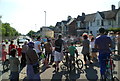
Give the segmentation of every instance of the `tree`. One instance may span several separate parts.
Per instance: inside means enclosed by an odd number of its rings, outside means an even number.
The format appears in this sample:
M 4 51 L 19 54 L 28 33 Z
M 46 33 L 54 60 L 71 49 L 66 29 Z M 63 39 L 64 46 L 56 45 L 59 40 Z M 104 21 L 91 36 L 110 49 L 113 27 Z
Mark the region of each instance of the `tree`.
M 2 23 L 2 26 L 0 28 L 2 31 L 2 36 L 18 36 L 19 34 L 17 30 L 16 32 L 16 29 L 12 27 L 11 27 L 9 23 Z
M 32 30 L 31 29 L 27 35 L 31 37 L 36 33 L 36 32 Z

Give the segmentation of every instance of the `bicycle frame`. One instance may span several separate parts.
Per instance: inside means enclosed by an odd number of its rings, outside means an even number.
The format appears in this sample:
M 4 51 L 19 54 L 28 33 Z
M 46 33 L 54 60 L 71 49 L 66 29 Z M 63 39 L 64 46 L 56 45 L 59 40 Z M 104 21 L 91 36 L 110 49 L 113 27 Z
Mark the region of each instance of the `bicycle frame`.
M 113 71 L 115 67 L 114 62 L 110 54 L 110 58 L 107 58 L 106 63 L 106 72 L 105 73 L 106 77 L 106 81 L 108 80 L 109 81 L 114 81 Z

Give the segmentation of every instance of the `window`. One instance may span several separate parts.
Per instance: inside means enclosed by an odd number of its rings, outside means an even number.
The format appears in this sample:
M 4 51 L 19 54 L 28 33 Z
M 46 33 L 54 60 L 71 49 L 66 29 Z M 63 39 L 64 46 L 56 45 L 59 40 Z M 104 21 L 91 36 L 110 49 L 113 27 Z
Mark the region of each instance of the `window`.
M 111 21 L 108 21 L 108 25 L 111 25 Z
M 92 34 L 92 31 L 90 31 L 90 34 Z
M 100 25 L 100 23 L 98 19 L 97 21 L 97 25 Z
M 104 23 L 102 19 L 101 22 L 101 26 L 104 26 Z
M 80 28 L 80 21 L 77 21 L 77 27 Z
M 92 22 L 90 22 L 90 26 L 92 26 Z

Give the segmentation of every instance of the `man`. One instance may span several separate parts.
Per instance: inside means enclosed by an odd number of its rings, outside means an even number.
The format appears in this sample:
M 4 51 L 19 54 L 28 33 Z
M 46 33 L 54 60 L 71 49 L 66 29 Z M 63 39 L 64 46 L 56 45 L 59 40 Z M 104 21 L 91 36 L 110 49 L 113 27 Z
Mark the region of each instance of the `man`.
M 112 42 L 111 38 L 104 34 L 105 30 L 104 28 L 100 28 L 99 30 L 100 36 L 97 37 L 95 41 L 95 48 L 97 48 L 99 53 L 99 56 L 98 56 L 100 64 L 100 68 L 101 78 L 104 79 L 105 78 L 106 64 L 106 59 L 110 57 L 110 54 L 111 52 L 109 48 L 112 46 Z
M 40 59 L 41 52 L 42 54 L 41 45 L 41 41 L 40 43 L 41 39 L 40 37 L 41 36 L 37 37 L 37 41 L 35 41 L 34 46 L 35 49 L 37 54 L 38 54 L 38 55 Z
M 62 50 L 64 41 L 62 39 L 62 35 L 59 35 L 57 40 L 55 42 L 55 51 L 54 55 L 55 67 L 55 71 L 58 71 L 59 69 L 59 64 L 61 60 L 62 62 L 62 56 L 63 56 L 62 54 Z
M 47 42 L 44 47 L 45 47 L 45 53 L 46 57 L 45 60 L 45 64 L 46 68 L 47 68 L 51 67 L 48 65 L 49 61 L 50 54 L 52 58 L 52 47 L 51 40 L 49 39 L 47 39 Z

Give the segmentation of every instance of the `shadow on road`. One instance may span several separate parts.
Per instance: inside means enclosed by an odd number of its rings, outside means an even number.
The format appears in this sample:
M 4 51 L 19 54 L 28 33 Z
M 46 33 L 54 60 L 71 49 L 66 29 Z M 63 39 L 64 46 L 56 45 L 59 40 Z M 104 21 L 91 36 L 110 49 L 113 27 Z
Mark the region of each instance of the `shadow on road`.
M 87 73 L 85 75 L 88 81 L 98 81 L 97 71 L 98 70 L 94 69 L 94 65 L 89 65 L 89 67 L 87 67 L 84 71 Z
M 55 72 L 57 73 L 53 74 L 53 76 L 51 80 L 51 81 L 77 81 L 75 80 L 80 79 L 80 74 L 84 72 L 82 71 L 81 71 L 77 69 L 75 70 L 70 71 L 72 72 L 67 71 Z M 63 77 L 65 78 L 62 78 Z M 63 79 L 64 79 L 65 80 L 63 80 Z

